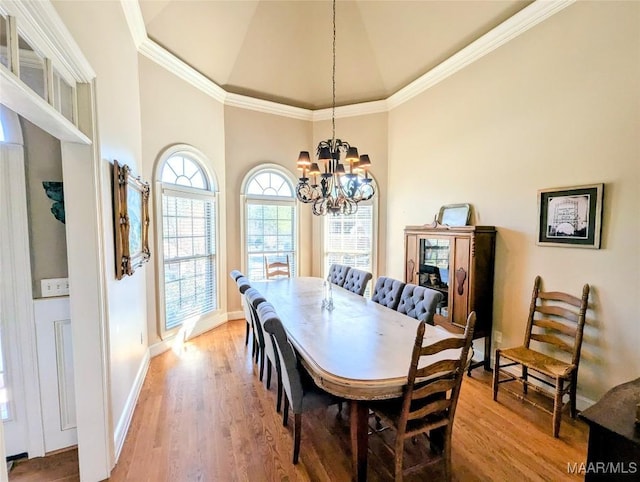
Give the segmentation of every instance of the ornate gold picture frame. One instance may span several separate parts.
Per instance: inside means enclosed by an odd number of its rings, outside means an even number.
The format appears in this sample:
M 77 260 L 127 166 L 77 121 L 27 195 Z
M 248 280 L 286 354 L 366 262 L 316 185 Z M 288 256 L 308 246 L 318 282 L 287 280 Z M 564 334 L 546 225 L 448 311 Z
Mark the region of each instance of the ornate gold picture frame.
M 121 279 L 126 275 L 132 275 L 137 268 L 150 260 L 150 254 L 148 237 L 149 223 L 149 202 L 150 188 L 149 183 L 142 181 L 140 177 L 134 177 L 128 165 L 120 165 L 114 159 L 113 176 L 113 198 L 116 278 Z

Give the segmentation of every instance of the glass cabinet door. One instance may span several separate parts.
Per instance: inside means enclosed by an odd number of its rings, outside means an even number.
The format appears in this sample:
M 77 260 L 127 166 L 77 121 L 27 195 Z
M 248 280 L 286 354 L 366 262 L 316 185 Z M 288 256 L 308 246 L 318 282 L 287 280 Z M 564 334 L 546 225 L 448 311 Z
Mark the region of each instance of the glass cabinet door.
M 437 312 L 443 316 L 447 316 L 450 259 L 451 245 L 451 240 L 447 238 L 419 238 L 419 272 L 418 277 L 420 285 L 432 289 L 442 292 L 444 297 L 438 308 Z

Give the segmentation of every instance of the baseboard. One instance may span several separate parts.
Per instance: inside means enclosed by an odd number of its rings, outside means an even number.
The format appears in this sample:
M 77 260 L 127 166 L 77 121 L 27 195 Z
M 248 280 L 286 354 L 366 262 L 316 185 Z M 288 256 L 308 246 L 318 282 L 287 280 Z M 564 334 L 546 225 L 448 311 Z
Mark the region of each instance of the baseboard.
M 115 454 L 114 465 L 118 461 L 134 412 L 136 404 L 138 399 L 148 370 L 150 359 L 149 350 L 147 350 L 144 355 L 137 374 L 124 407 L 123 413 L 117 423 L 114 435 Z
M 191 339 L 223 324 L 230 320 L 244 318 L 244 314 L 243 310 L 238 312 L 231 312 L 226 314 L 222 314 L 214 317 L 210 317 L 199 321 L 190 332 L 186 339 Z M 151 357 L 157 356 L 171 349 L 176 341 L 177 336 L 181 336 L 181 331 L 175 334 L 149 346 L 149 353 Z

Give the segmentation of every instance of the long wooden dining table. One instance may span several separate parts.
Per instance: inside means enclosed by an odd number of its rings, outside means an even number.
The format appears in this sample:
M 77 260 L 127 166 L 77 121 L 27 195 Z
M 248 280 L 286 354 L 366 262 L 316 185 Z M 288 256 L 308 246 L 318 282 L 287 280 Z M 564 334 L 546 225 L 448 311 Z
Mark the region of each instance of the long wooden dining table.
M 350 400 L 350 429 L 354 480 L 364 482 L 367 478 L 368 422 L 369 414 L 368 401 L 402 397 L 402 387 L 406 384 L 418 321 L 340 287 L 332 285 L 333 310 L 322 309 L 322 302 L 324 294 L 323 278 L 297 277 L 252 283 L 252 287 L 256 288 L 274 307 L 284 326 L 290 341 L 298 353 L 302 363 L 318 385 L 328 392 Z M 453 335 L 442 329 L 427 325 L 423 344 L 428 345 Z

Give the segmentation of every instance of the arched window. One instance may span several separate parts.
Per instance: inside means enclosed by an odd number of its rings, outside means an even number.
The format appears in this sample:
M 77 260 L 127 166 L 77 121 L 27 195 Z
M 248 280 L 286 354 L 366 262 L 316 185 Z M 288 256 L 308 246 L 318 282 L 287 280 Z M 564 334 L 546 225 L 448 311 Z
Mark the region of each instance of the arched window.
M 375 263 L 377 247 L 377 204 L 378 194 L 370 200 L 359 202 L 357 211 L 353 215 L 324 216 L 323 225 L 324 237 L 323 241 L 324 251 L 323 277 L 327 276 L 331 264 L 340 264 L 364 270 L 375 274 L 376 267 Z M 366 295 L 371 291 L 371 283 L 368 284 Z
M 265 279 L 264 265 L 265 256 L 270 262 L 278 260 L 285 260 L 288 256 L 292 277 L 297 273 L 297 216 L 296 201 L 293 184 L 289 173 L 277 165 L 262 165 L 252 171 L 247 175 L 243 184 L 244 206 L 244 250 L 246 273 L 250 280 Z
M 204 155 L 190 146 L 174 146 L 163 154 L 157 168 L 156 178 L 159 189 L 155 192 L 161 192 L 161 204 L 158 209 L 159 249 L 160 293 L 163 306 L 161 333 L 171 332 L 188 320 L 195 320 L 217 309 L 218 305 L 216 241 L 216 200 L 215 185 L 205 169 Z

